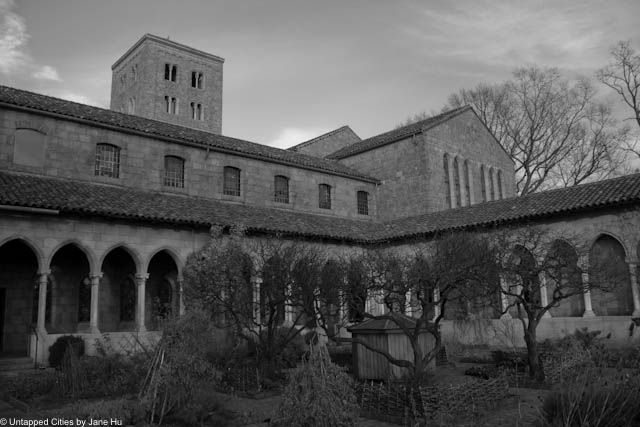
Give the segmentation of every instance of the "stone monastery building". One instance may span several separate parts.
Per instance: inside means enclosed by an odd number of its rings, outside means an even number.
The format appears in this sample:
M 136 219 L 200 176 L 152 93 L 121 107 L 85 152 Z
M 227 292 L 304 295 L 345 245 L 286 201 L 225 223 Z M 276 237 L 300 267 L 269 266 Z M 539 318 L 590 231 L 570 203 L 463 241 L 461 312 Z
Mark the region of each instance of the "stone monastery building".
M 581 327 L 608 332 L 621 344 L 628 342 L 629 317 L 640 315 L 640 301 L 636 279 L 640 233 L 640 174 L 517 198 L 513 163 L 470 106 L 457 109 L 364 140 L 345 126 L 285 150 L 221 135 L 223 59 L 148 33 L 113 64 L 111 108 L 107 110 L 0 85 L 0 354 L 26 355 L 45 361 L 47 349 L 60 334 L 82 334 L 89 346 L 103 332 L 124 343 L 133 331 L 143 337 L 157 329 L 157 302 L 169 310 L 181 311 L 182 268 L 188 255 L 208 242 L 210 226 L 243 224 L 251 235 L 274 234 L 316 242 L 338 252 L 373 245 L 405 246 L 430 239 L 436 232 L 535 223 L 579 233 L 591 249 L 576 254 L 577 261 L 587 266 L 592 248 L 606 245 L 629 269 L 628 282 L 620 291 L 609 294 L 588 293 L 553 309 L 540 326 L 542 335 L 552 336 Z

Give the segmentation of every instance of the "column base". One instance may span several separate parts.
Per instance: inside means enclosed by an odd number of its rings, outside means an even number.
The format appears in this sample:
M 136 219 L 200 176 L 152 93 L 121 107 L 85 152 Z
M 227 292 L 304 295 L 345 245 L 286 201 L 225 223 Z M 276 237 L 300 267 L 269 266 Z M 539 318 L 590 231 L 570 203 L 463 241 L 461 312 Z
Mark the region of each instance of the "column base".
M 146 326 L 142 325 L 141 326 L 137 326 L 136 328 L 136 332 L 147 332 Z
M 90 333 L 93 334 L 102 334 L 97 326 L 91 326 L 89 330 Z
M 589 311 L 585 311 L 582 317 L 596 317 L 596 314 L 591 310 L 587 310 Z

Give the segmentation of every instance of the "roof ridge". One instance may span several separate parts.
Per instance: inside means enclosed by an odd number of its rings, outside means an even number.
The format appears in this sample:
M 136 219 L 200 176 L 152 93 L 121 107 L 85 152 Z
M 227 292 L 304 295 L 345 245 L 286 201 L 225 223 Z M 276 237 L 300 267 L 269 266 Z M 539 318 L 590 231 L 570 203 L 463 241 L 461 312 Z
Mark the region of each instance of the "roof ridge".
M 468 110 L 473 110 L 469 104 L 464 106 L 455 108 L 410 124 L 378 134 L 354 143 L 346 147 L 344 147 L 326 156 L 327 159 L 341 159 L 347 157 L 397 141 L 413 134 L 418 134 L 442 123 Z M 367 146 L 367 144 L 376 139 L 382 139 L 380 143 Z M 389 140 L 384 138 L 389 137 Z
M 344 125 L 340 127 L 332 130 L 331 130 L 320 135 L 287 148 L 286 150 L 295 151 L 296 148 L 300 148 L 304 146 L 309 145 L 319 140 L 323 139 L 327 137 L 335 134 L 342 130 L 348 129 L 355 133 L 348 125 Z

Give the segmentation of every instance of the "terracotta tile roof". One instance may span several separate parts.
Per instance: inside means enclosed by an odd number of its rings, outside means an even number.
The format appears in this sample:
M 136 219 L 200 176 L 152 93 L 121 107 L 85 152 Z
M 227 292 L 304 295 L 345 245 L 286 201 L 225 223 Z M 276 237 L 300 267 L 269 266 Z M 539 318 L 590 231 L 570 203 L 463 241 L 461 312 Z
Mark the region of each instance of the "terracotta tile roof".
M 469 106 L 463 106 L 426 119 L 378 135 L 352 144 L 326 156 L 327 159 L 341 159 L 391 143 L 425 131 L 446 121 L 464 112 L 473 109 Z
M 133 221 L 207 227 L 211 225 L 223 225 L 244 224 L 250 231 L 287 234 L 362 243 L 380 243 L 432 235 L 437 232 L 520 223 L 529 220 L 558 217 L 565 218 L 571 214 L 599 209 L 640 204 L 640 173 L 588 184 L 491 202 L 381 223 L 231 203 L 196 197 L 146 191 L 106 185 L 0 171 L 0 205 L 58 210 L 62 214 L 116 218 Z
M 372 232 L 375 225 L 369 222 L 270 208 L 258 207 L 194 197 L 147 191 L 47 177 L 19 174 L 0 171 L 0 205 L 3 205 L 56 210 L 66 215 L 115 218 L 131 221 L 135 221 L 203 227 L 214 225 L 223 225 L 244 224 L 249 231 L 287 234 L 358 242 L 363 240 Z
M 559 216 L 566 216 L 574 213 L 609 207 L 640 204 L 640 173 L 561 189 L 552 190 L 496 201 L 478 204 L 473 206 L 436 212 L 387 222 L 372 240 L 385 241 L 432 234 L 438 232 L 522 222 L 529 220 Z
M 20 107 L 45 113 L 60 115 L 73 120 L 89 121 L 93 124 L 117 128 L 123 131 L 133 131 L 151 137 L 162 138 L 189 145 L 193 145 L 203 148 L 257 158 L 263 160 L 295 166 L 353 178 L 370 182 L 378 182 L 378 180 L 363 174 L 338 162 L 229 137 L 127 114 L 73 102 L 0 85 L 0 106 Z

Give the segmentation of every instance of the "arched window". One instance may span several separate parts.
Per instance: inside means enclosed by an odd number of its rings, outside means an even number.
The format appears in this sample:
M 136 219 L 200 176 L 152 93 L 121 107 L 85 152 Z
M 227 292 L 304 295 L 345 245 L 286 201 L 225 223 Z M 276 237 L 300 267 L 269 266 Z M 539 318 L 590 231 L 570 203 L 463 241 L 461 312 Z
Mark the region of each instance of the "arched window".
M 482 201 L 485 202 L 487 201 L 486 182 L 486 178 L 484 165 L 481 165 L 480 170 L 481 190 Z
M 495 200 L 495 194 L 494 177 L 494 173 L 493 168 L 490 168 L 489 171 L 489 178 L 490 192 L 490 196 L 491 200 Z
M 184 159 L 176 156 L 172 156 L 168 155 L 170 156 L 165 156 L 164 185 L 168 187 L 180 188 L 184 188 Z
M 113 178 L 119 178 L 120 154 L 120 148 L 114 145 L 104 143 L 96 144 L 95 169 L 95 176 L 105 176 Z
M 198 103 L 196 107 L 196 116 L 197 120 L 203 120 L 204 115 L 203 114 L 203 108 L 202 104 Z
M 497 179 L 498 195 L 499 199 L 503 199 L 502 177 L 502 175 L 501 170 L 498 170 L 497 173 Z
M 469 161 L 465 160 L 463 166 L 463 173 L 465 184 L 465 191 L 466 205 L 469 206 L 471 205 L 471 199 L 470 182 L 471 176 L 470 178 L 469 171 L 468 162 Z
M 176 82 L 177 76 L 177 66 L 175 65 L 173 65 L 171 71 L 171 80 L 172 82 Z
M 455 156 L 453 165 L 454 171 L 454 185 L 455 193 L 456 207 L 460 207 L 461 205 L 461 187 L 460 183 L 459 164 L 457 156 L 456 158 Z
M 236 196 L 241 196 L 240 176 L 241 170 L 237 168 L 228 166 L 224 167 L 223 176 L 223 194 L 227 195 Z
M 445 153 L 443 157 L 443 164 L 444 184 L 444 188 L 446 204 L 447 207 L 450 208 L 452 207 L 451 192 L 450 186 L 449 171 L 449 167 L 448 154 Z
M 369 196 L 368 192 L 364 191 L 358 191 L 357 194 L 357 204 L 358 214 L 364 215 L 368 215 L 369 209 Z
M 319 208 L 326 209 L 331 209 L 331 186 L 327 184 L 319 184 Z
M 169 95 L 164 97 L 165 105 L 165 111 L 166 113 L 170 113 L 171 111 L 171 103 Z
M 46 135 L 43 133 L 34 129 L 16 129 L 14 141 L 14 163 L 22 165 L 40 167 L 44 166 Z
M 178 102 L 177 98 L 173 97 L 171 99 L 171 106 L 170 113 L 173 114 L 178 114 Z
M 134 114 L 135 112 L 135 98 L 131 98 L 129 99 L 128 108 L 128 114 Z
M 274 201 L 280 203 L 289 203 L 289 179 L 285 176 L 278 175 L 274 177 Z

